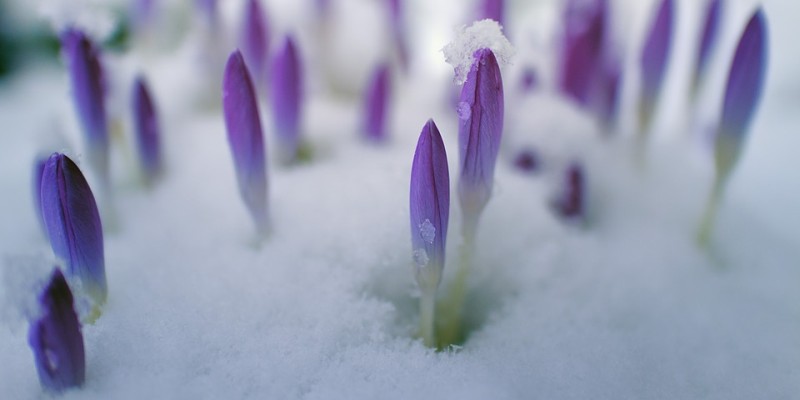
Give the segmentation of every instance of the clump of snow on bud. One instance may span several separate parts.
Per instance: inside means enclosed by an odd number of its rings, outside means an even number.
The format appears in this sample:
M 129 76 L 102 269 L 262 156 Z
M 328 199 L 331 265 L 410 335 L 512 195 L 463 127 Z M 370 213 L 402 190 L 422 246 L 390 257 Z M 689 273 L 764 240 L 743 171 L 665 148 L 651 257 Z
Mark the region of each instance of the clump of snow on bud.
M 496 21 L 489 19 L 484 19 L 473 23 L 470 27 L 462 26 L 454 40 L 446 45 L 442 50 L 446 62 L 454 67 L 456 85 L 460 85 L 464 83 L 474 59 L 473 55 L 478 49 L 487 48 L 492 50 L 500 65 L 509 65 L 516 51 L 502 32 L 502 26 Z
M 436 233 L 436 229 L 429 219 L 425 219 L 425 220 L 420 226 L 420 235 L 427 243 L 432 244 L 435 238 Z

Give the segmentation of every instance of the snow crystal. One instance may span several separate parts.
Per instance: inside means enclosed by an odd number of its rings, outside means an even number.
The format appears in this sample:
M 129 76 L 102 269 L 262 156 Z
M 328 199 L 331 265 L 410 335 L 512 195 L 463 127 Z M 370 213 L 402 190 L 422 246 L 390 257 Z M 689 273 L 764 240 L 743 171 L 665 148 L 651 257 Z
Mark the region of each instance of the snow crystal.
M 459 102 L 457 109 L 457 113 L 460 120 L 466 120 L 470 118 L 471 110 L 471 106 L 466 102 L 461 101 L 463 102 Z
M 459 85 L 463 84 L 472 64 L 475 51 L 484 48 L 490 48 L 501 65 L 508 65 L 515 54 L 515 50 L 503 34 L 501 25 L 496 21 L 489 19 L 474 22 L 470 27 L 461 26 L 455 39 L 442 49 L 447 63 L 453 66 L 455 74 L 455 82 Z
M 418 249 L 413 252 L 414 261 L 415 263 L 418 267 L 423 268 L 427 266 L 429 262 L 429 258 L 426 251 L 423 249 Z
M 420 232 L 420 236 L 429 244 L 433 244 L 436 232 L 436 228 L 433 225 L 429 219 L 425 219 L 425 221 L 419 226 Z

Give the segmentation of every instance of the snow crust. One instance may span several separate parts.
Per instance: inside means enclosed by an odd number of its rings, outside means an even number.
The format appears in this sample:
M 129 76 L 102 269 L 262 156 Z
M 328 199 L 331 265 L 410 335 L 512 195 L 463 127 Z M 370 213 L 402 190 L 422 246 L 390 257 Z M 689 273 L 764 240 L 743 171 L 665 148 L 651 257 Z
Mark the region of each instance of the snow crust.
M 455 38 L 442 49 L 446 62 L 453 67 L 455 75 L 454 81 L 459 85 L 464 83 L 474 60 L 474 52 L 485 47 L 491 49 L 501 66 L 510 64 L 515 52 L 511 44 L 503 34 L 501 25 L 496 21 L 489 19 L 485 19 L 471 23 L 470 27 L 463 26 L 459 28 Z
M 192 86 L 201 78 L 185 48 L 161 57 L 139 53 L 117 60 L 118 82 L 131 81 L 136 70 L 145 69 L 161 111 L 167 165 L 164 182 L 148 191 L 138 185 L 131 141 L 116 136 L 113 171 L 119 227 L 105 237 L 109 300 L 100 320 L 83 328 L 87 354 L 87 380 L 84 388 L 64 394 L 63 399 L 367 399 L 694 398 L 717 399 L 792 398 L 800 391 L 800 210 L 800 189 L 792 185 L 800 145 L 799 80 L 789 66 L 796 57 L 794 36 L 777 34 L 798 29 L 783 10 L 797 6 L 791 1 L 765 0 L 766 12 L 774 28 L 770 82 L 741 164 L 731 179 L 710 252 L 696 248 L 693 237 L 711 181 L 711 160 L 680 119 L 686 58 L 676 60 L 666 98 L 644 169 L 635 169 L 630 115 L 624 114 L 619 133 L 604 138 L 588 116 L 547 89 L 526 97 L 506 89 L 507 120 L 493 196 L 481 218 L 467 304 L 471 335 L 461 348 L 437 353 L 425 348 L 416 336 L 418 314 L 408 222 L 408 185 L 417 134 L 427 118 L 435 119 L 449 153 L 449 171 L 457 171 L 457 105 L 443 101 L 452 89 L 449 76 L 423 75 L 402 82 L 387 147 L 368 146 L 359 141 L 360 102 L 347 100 L 319 85 L 309 96 L 306 127 L 316 160 L 291 168 L 269 167 L 274 234 L 259 247 L 254 245 L 252 223 L 239 197 L 219 109 L 194 107 Z M 38 65 L 0 87 L 0 190 L 0 399 L 47 399 L 39 386 L 27 337 L 26 318 L 37 313 L 33 297 L 50 271 L 52 256 L 31 209 L 31 175 L 34 155 L 42 151 L 68 151 L 83 168 L 83 153 L 63 69 Z M 586 229 L 564 225 L 546 205 L 561 179 L 562 167 L 576 158 L 585 164 L 589 178 L 590 222 Z M 442 289 L 452 280 L 458 248 L 461 212 L 453 201 Z M 512 167 L 517 150 L 532 147 L 541 155 L 541 169 L 533 176 Z M 685 33 L 674 52 L 682 55 L 692 48 L 689 28 Z M 748 4 L 732 9 L 732 23 L 743 20 Z M 526 9 L 520 9 L 517 26 L 524 26 Z M 264 106 L 264 126 L 272 118 Z M 124 99 L 126 89 L 111 91 Z

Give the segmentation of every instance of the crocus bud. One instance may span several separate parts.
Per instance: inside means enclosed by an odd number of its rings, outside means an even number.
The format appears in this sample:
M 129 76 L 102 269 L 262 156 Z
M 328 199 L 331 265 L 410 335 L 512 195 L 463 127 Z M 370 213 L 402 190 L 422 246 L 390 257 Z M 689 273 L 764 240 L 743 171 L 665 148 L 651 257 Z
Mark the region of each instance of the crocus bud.
M 445 259 L 445 248 L 448 225 L 450 197 L 449 175 L 446 151 L 440 134 L 433 120 L 428 120 L 422 130 L 416 148 L 412 166 L 410 190 L 410 212 L 411 238 L 416 279 L 422 291 L 429 294 L 435 291 L 440 281 Z
M 530 92 L 534 90 L 538 87 L 539 83 L 539 79 L 535 69 L 531 67 L 528 67 L 524 69 L 520 78 L 520 91 L 524 93 Z
M 153 182 L 160 174 L 163 168 L 162 154 L 160 140 L 160 131 L 157 112 L 145 79 L 139 75 L 134 83 L 132 104 L 133 112 L 133 122 L 135 135 L 139 153 L 140 165 L 144 175 L 145 182 L 149 184 Z
M 660 94 L 666 72 L 673 32 L 673 22 L 674 0 L 663 0 L 658 9 L 652 26 L 646 39 L 640 61 L 642 77 L 641 85 L 641 93 L 638 107 L 639 119 L 639 135 L 645 135 L 649 129 L 651 122 Z
M 503 129 L 504 108 L 503 87 L 499 66 L 492 51 L 484 48 L 474 52 L 474 60 L 462 90 L 457 110 L 459 121 L 459 139 L 460 161 L 459 195 L 462 211 L 468 224 L 476 224 L 479 216 L 489 199 L 493 185 L 494 171 Z
M 241 45 L 240 49 L 247 65 L 255 81 L 256 87 L 260 87 L 266 81 L 267 73 L 267 57 L 269 53 L 269 33 L 267 20 L 259 0 L 249 0 L 245 8 L 243 27 L 240 41 Z
M 273 112 L 273 118 L 278 141 L 278 152 L 281 162 L 286 163 L 294 162 L 297 158 L 300 144 L 300 127 L 303 78 L 299 56 L 292 36 L 286 36 L 274 57 L 271 66 L 271 101 Z
M 241 53 L 237 50 L 232 53 L 228 59 L 224 74 L 222 92 L 223 109 L 228 141 L 230 145 L 238 182 L 239 191 L 253 219 L 260 234 L 266 234 L 268 230 L 267 199 L 267 186 L 264 142 L 255 89 Z
M 28 340 L 34 354 L 34 358 L 40 382 L 44 389 L 51 392 L 61 392 L 70 388 L 81 386 L 85 379 L 85 357 L 84 346 L 80 323 L 74 308 L 74 304 L 72 292 L 60 270 L 56 268 L 53 272 L 48 284 L 41 293 L 38 299 L 41 314 L 30 322 Z
M 552 202 L 552 208 L 559 216 L 567 220 L 582 220 L 585 216 L 585 178 L 583 169 L 580 164 L 572 163 L 568 167 L 565 173 L 559 192 Z
M 104 304 L 107 296 L 102 225 L 93 193 L 77 165 L 66 155 L 54 152 L 47 161 L 42 175 L 41 194 L 41 209 L 51 246 L 55 255 L 65 263 L 67 274 L 79 282 L 81 290 L 87 294 L 94 302 L 96 307 Z
M 750 19 L 738 43 L 729 73 L 715 147 L 717 170 L 718 175 L 726 176 L 737 162 L 741 149 L 761 96 L 767 65 L 767 53 L 768 49 L 767 40 L 766 22 L 763 11 L 760 7 Z
M 74 103 L 80 124 L 86 138 L 88 159 L 91 166 L 105 183 L 108 177 L 109 139 L 105 106 L 105 97 L 102 68 L 98 56 L 98 51 L 83 32 L 73 28 L 64 32 L 61 37 L 61 41 L 68 68 Z
M 366 138 L 371 141 L 376 142 L 381 142 L 387 140 L 387 116 L 389 107 L 388 104 L 391 94 L 390 70 L 388 64 L 380 64 L 376 69 L 367 87 L 364 97 L 364 125 L 363 130 Z
M 505 26 L 504 15 L 504 8 L 505 0 L 481 0 L 480 9 L 479 11 L 480 17 L 479 19 L 491 19 L 497 21 L 501 25 Z
M 527 173 L 532 173 L 536 171 L 540 166 L 540 162 L 536 152 L 532 149 L 526 149 L 519 152 L 513 161 L 513 165 L 520 171 Z
M 719 30 L 719 24 L 721 12 L 721 0 L 711 0 L 708 5 L 704 23 L 702 30 L 702 34 L 697 56 L 692 77 L 691 92 L 692 98 L 694 99 L 701 84 L 706 74 L 711 53 L 716 41 Z
M 607 29 L 606 24 L 607 0 L 570 0 L 567 4 L 566 8 L 560 67 L 559 86 L 564 93 L 582 106 L 588 106 L 591 98 L 594 82 L 597 76 L 598 66 L 602 64 L 603 48 Z

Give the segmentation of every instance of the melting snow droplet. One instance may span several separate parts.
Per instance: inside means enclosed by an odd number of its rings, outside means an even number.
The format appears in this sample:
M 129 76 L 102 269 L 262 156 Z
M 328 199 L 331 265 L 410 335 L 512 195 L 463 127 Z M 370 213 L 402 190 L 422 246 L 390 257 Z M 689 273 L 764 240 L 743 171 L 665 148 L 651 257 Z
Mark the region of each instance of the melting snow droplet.
M 427 266 L 429 261 L 429 258 L 426 251 L 423 249 L 419 249 L 414 251 L 413 255 L 415 264 L 419 267 L 423 268 Z
M 462 120 L 466 120 L 470 118 L 471 110 L 471 109 L 470 105 L 466 102 L 461 101 L 463 102 L 459 102 L 457 109 L 457 113 L 460 119 Z
M 420 226 L 420 236 L 429 244 L 433 244 L 434 239 L 436 234 L 436 229 L 430 221 L 429 219 L 425 219 L 425 220 Z

